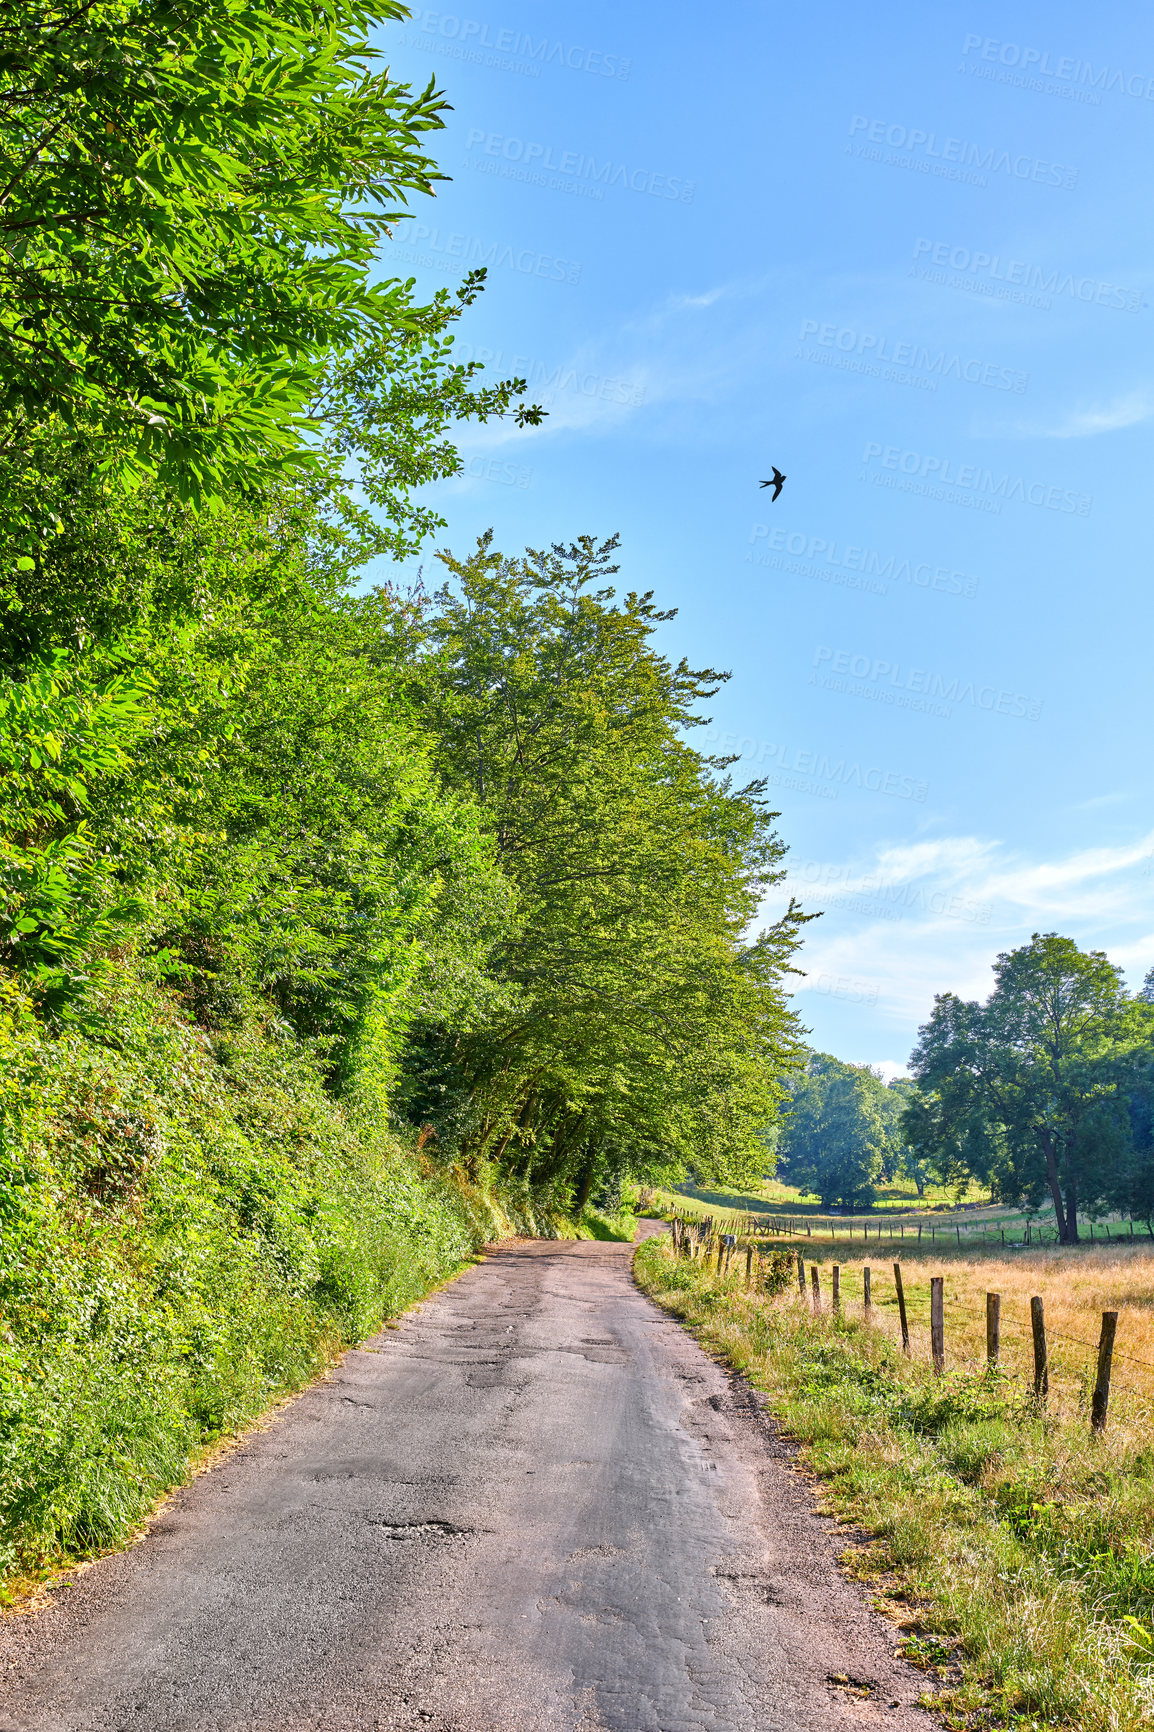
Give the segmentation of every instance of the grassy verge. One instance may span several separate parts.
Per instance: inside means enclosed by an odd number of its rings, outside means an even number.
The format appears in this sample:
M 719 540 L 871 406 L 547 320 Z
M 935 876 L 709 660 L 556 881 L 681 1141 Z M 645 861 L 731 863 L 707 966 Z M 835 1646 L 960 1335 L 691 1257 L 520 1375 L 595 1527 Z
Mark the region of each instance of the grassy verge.
M 1103 1437 L 1092 1437 L 1073 1395 L 1059 1412 L 1039 1412 L 1017 1373 L 991 1374 L 965 1362 L 938 1380 L 919 1354 L 906 1361 L 887 1330 L 850 1315 L 815 1317 L 793 1286 L 776 1297 L 747 1294 L 736 1274 L 718 1279 L 700 1263 L 674 1259 L 665 1240 L 644 1241 L 634 1261 L 638 1282 L 652 1297 L 696 1330 L 703 1344 L 765 1391 L 778 1418 L 823 1482 L 829 1511 L 869 1532 L 870 1546 L 853 1552 L 854 1570 L 870 1580 L 903 1631 L 903 1647 L 913 1661 L 938 1671 L 945 1685 L 936 1703 L 951 1726 L 1077 1727 L 1085 1732 L 1132 1732 L 1149 1727 L 1154 1709 L 1154 1447 L 1139 1420 L 1145 1397 Z
M 345 1350 L 458 1270 L 486 1242 L 511 1234 L 563 1231 L 529 1195 L 503 1194 L 400 1143 L 386 1122 L 332 1098 L 315 1057 L 260 1014 L 239 1015 L 226 1033 L 192 1026 L 171 994 L 125 971 L 107 970 L 78 1017 L 50 1031 L 18 1006 L 0 1020 L 0 1606 L 70 1563 L 124 1543 L 170 1488 L 187 1478 L 213 1449 L 318 1375 Z

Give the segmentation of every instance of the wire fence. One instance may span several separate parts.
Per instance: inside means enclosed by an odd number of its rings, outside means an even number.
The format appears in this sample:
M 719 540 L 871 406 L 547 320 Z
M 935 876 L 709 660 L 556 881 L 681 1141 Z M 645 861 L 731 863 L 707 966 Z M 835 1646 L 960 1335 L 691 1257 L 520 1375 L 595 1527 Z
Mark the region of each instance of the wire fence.
M 994 1245 L 1007 1248 L 1030 1248 L 1059 1243 L 1058 1229 L 1036 1216 L 1022 1213 L 993 1212 L 994 1205 L 965 1205 L 956 1212 L 925 1214 L 832 1215 L 800 1214 L 762 1209 L 741 1211 L 721 1208 L 697 1217 L 676 1198 L 670 1205 L 672 1212 L 687 1219 L 708 1222 L 716 1232 L 719 1221 L 737 1222 L 741 1236 L 767 1234 L 780 1238 L 830 1238 L 832 1243 L 846 1242 L 931 1245 Z M 1144 1236 L 1154 1243 L 1154 1223 L 1119 1215 L 1080 1223 L 1081 1232 L 1089 1243 L 1128 1243 Z M 658 1192 L 642 1193 L 642 1206 L 661 1206 Z M 980 1208 L 992 1211 L 984 1215 L 974 1212 Z
M 673 1214 L 670 1225 L 675 1253 L 699 1260 L 719 1277 L 729 1273 L 736 1255 L 740 1274 L 742 1252 L 746 1287 L 778 1291 L 796 1276 L 799 1300 L 816 1314 L 843 1314 L 850 1300 L 840 1264 L 807 1263 L 801 1246 L 785 1244 L 783 1235 L 772 1241 L 762 1222 L 751 1216 L 731 1223 L 733 1230 L 723 1230 L 714 1217 L 697 1217 L 686 1212 Z M 1097 1344 L 1047 1325 L 1043 1296 L 1030 1295 L 1030 1332 L 1022 1330 L 1019 1339 L 1032 1355 L 1032 1398 L 1043 1407 L 1048 1399 L 1053 1345 L 1060 1342 L 1097 1356 L 1082 1369 L 1080 1380 L 1088 1391 L 1091 1370 L 1094 1378 L 1090 1403 L 1091 1430 L 1100 1433 L 1106 1429 L 1114 1359 L 1123 1361 L 1154 1387 L 1154 1363 L 1115 1347 L 1119 1311 L 1103 1310 Z M 874 1289 L 873 1274 L 886 1278 L 886 1272 L 861 1266 L 863 1320 L 879 1324 L 883 1307 L 896 1307 L 902 1352 L 912 1355 L 911 1314 L 922 1311 L 924 1296 L 918 1290 L 918 1305 L 912 1305 L 899 1260 L 892 1264 L 894 1299 Z M 946 1366 L 945 1276 L 929 1276 L 929 1314 L 930 1352 L 935 1374 L 942 1375 Z M 1002 1370 L 1002 1293 L 986 1291 L 985 1366 L 990 1372 Z M 1005 1319 L 1009 1332 L 1017 1336 L 1019 1327 L 1014 1318 Z M 973 1364 L 974 1354 L 964 1355 Z

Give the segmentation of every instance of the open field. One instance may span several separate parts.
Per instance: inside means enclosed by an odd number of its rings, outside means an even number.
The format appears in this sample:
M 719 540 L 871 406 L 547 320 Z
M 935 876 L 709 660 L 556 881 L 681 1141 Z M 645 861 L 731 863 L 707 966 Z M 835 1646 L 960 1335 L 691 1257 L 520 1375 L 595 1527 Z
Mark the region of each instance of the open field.
M 981 1244 L 999 1248 L 1042 1245 L 1057 1241 L 1053 1214 L 1009 1207 L 979 1197 L 955 1207 L 940 1203 L 846 1214 L 821 1212 L 816 1204 L 800 1204 L 789 1198 L 776 1202 L 751 1193 L 705 1192 L 684 1188 L 674 1191 L 653 1188 L 645 1193 L 657 1211 L 726 1223 L 724 1230 L 732 1231 L 754 1220 L 762 1229 L 813 1242 L 815 1252 L 824 1242 L 836 1247 L 881 1243 L 904 1253 L 911 1245 L 939 1247 Z M 1154 1249 L 1154 1237 L 1146 1223 L 1114 1215 L 1102 1220 L 1079 1219 L 1079 1231 L 1088 1244 L 1142 1244 Z
M 721 1277 L 701 1259 L 674 1258 L 667 1241 L 644 1244 L 634 1265 L 642 1287 L 696 1330 L 699 1339 L 768 1394 L 771 1409 L 823 1481 L 827 1508 L 868 1535 L 846 1553 L 852 1573 L 871 1581 L 904 1634 L 903 1649 L 940 1678 L 950 1726 L 1076 1727 L 1086 1732 L 1138 1732 L 1154 1713 L 1154 1249 L 1147 1245 L 932 1255 L 909 1248 L 901 1260 L 912 1336 L 909 1359 L 900 1350 L 892 1265 L 880 1256 L 794 1239 L 806 1258 L 807 1296 L 802 1301 L 795 1278 L 776 1296 L 745 1291 L 743 1256 Z M 1120 1312 L 1114 1376 L 1106 1434 L 1091 1434 L 1088 1400 L 1103 1309 Z M 1044 1298 L 1051 1358 L 1050 1393 L 1044 1408 L 1032 1399 L 1029 1298 Z M 945 1282 L 946 1372 L 933 1375 L 928 1340 L 929 1279 L 937 1273 Z M 984 1365 L 985 1291 L 1002 1293 L 1002 1367 L 991 1373 Z M 873 1276 L 873 1320 L 862 1317 L 862 1269 L 868 1260 Z M 835 1260 L 841 1273 L 842 1311 L 830 1312 L 830 1279 Z M 818 1265 L 823 1311 L 813 1311 L 809 1273 Z
M 990 1205 L 988 1192 L 971 1181 L 960 1195 L 956 1188 L 928 1183 L 921 1198 L 913 1181 L 900 1176 L 889 1182 L 880 1181 L 870 1217 L 891 1211 L 915 1210 L 922 1213 Z M 688 1182 L 679 1187 L 675 1194 L 725 1206 L 769 1207 L 801 1215 L 823 1213 L 822 1206 L 816 1194 L 805 1192 L 774 1177 L 765 1177 L 760 1184 L 743 1193 L 703 1188 Z

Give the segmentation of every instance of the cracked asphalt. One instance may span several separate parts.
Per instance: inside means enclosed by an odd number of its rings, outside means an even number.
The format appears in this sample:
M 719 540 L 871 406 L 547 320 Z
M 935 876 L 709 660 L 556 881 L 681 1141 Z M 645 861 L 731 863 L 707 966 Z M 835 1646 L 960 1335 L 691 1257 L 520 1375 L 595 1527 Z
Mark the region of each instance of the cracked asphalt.
M 504 1246 L 364 1346 L 168 1503 L 140 1544 L 88 1567 L 55 1591 L 48 1609 L 0 1621 L 0 1732 L 382 1732 L 422 1726 L 436 1732 L 821 1732 L 874 1727 L 927 1732 L 933 1721 L 915 1705 L 926 1679 L 894 1656 L 895 1632 L 836 1567 L 847 1538 L 813 1510 L 812 1493 L 747 1386 L 726 1374 L 632 1283 L 630 1245 L 521 1241 Z

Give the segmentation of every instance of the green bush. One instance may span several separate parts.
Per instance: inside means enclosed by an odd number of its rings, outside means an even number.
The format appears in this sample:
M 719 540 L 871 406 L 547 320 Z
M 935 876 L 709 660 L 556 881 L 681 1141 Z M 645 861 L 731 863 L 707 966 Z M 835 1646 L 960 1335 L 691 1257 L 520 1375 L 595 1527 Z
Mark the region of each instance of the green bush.
M 508 1230 L 509 1218 L 493 1195 L 403 1149 L 383 1126 L 356 1122 L 324 1090 L 306 1048 L 254 1014 L 219 1041 L 186 1022 L 174 997 L 123 967 L 89 989 L 80 1017 L 52 1032 L 10 1003 L 3 1044 L 0 1218 L 0 1567 L 20 1573 L 121 1541 L 210 1442 L 242 1426 L 457 1267 L 486 1240 Z M 515 1224 L 534 1230 L 532 1199 L 520 1199 Z

